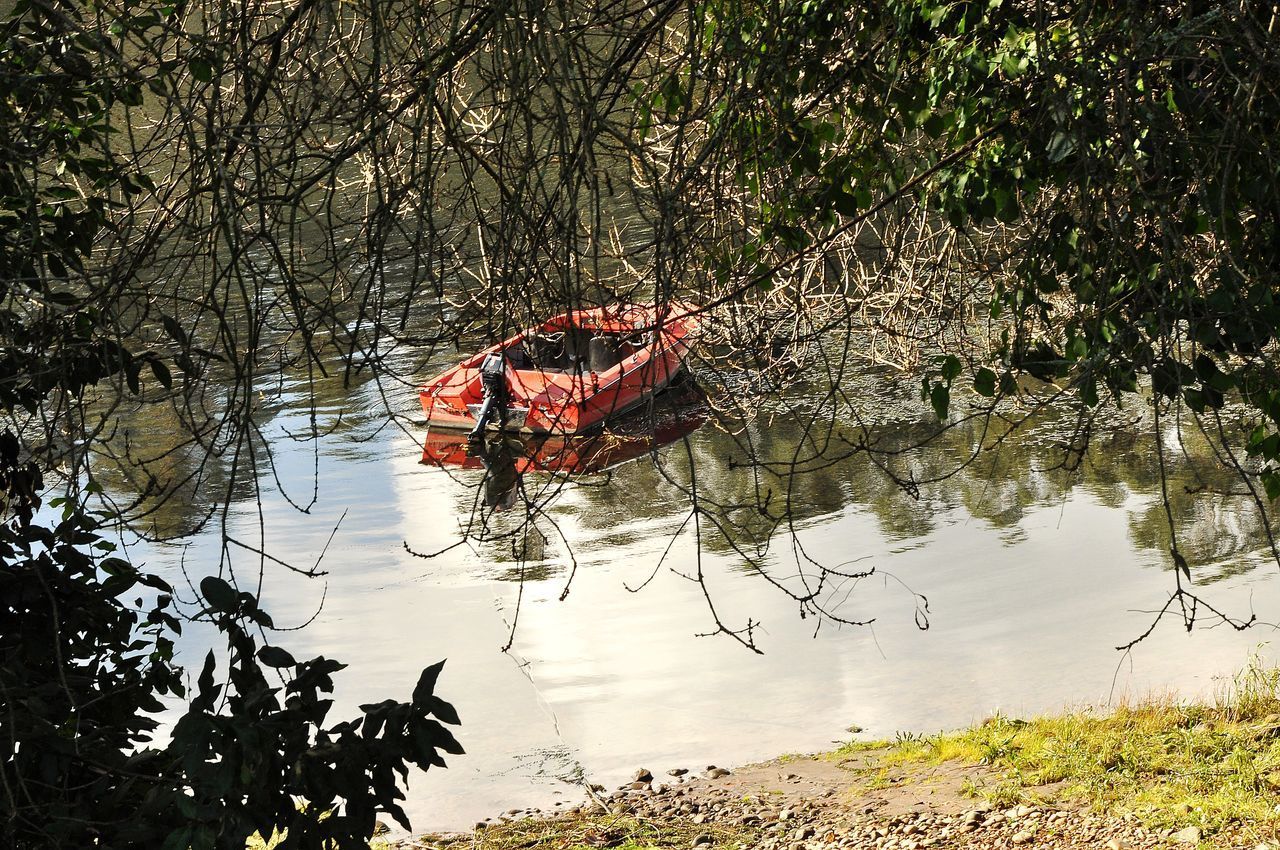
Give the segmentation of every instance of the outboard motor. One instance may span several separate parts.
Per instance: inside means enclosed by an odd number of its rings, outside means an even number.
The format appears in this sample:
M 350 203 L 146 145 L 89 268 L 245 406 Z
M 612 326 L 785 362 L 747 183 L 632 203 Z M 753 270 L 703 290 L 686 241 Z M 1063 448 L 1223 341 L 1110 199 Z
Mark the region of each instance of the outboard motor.
M 483 404 L 476 418 L 477 422 L 469 437 L 470 442 L 481 440 L 488 423 L 496 413 L 500 422 L 506 422 L 507 391 L 505 369 L 505 357 L 500 353 L 493 353 L 486 357 L 480 368 L 483 396 Z

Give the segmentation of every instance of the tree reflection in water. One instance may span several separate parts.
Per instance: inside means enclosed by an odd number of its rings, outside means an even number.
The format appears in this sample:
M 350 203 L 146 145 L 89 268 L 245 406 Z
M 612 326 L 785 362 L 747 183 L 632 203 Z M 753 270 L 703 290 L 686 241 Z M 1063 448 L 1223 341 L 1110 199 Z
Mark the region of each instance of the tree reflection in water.
M 890 374 L 863 373 L 845 391 L 853 402 L 828 416 L 818 390 L 797 384 L 777 409 L 739 420 L 716 413 L 696 395 L 664 396 L 662 403 L 588 437 L 520 439 L 502 445 L 503 463 L 486 473 L 480 457 L 467 454 L 465 435 L 408 427 L 408 435 L 423 442 L 423 462 L 443 467 L 461 486 L 449 488 L 463 538 L 474 544 L 494 577 L 512 581 L 571 575 L 581 544 L 601 551 L 644 536 L 683 535 L 674 545 L 732 558 L 741 571 L 775 580 L 806 603 L 818 607 L 841 571 L 834 562 L 815 564 L 794 544 L 799 535 L 853 510 L 872 516 L 884 537 L 909 545 L 928 537 L 957 513 L 985 523 L 1006 544 L 1023 538 L 1027 512 L 1081 495 L 1126 513 L 1131 539 L 1171 569 L 1169 521 L 1162 503 L 1159 462 L 1150 448 L 1153 423 L 1145 410 L 1112 411 L 1091 421 L 1088 450 L 1079 454 L 1080 411 L 1059 404 L 1004 411 L 1000 417 L 965 420 L 943 427 L 918 399 L 918 385 Z M 206 521 L 223 496 L 247 504 L 256 497 L 253 481 L 224 471 L 222 458 L 167 444 L 176 431 L 164 404 L 121 411 L 114 439 L 106 442 L 96 473 L 110 491 L 144 493 L 131 507 L 136 527 L 163 539 L 188 534 Z M 1186 427 L 1178 437 L 1169 425 L 1168 506 L 1195 584 L 1203 586 L 1271 562 L 1265 518 L 1241 495 L 1238 475 L 1221 463 L 1201 433 Z M 357 459 L 374 450 L 364 445 L 387 425 L 376 386 L 351 389 L 333 380 L 318 407 L 289 383 L 258 401 L 256 411 L 264 437 L 245 446 L 264 476 L 272 475 L 278 454 L 319 451 L 290 437 L 311 422 L 329 438 L 326 451 Z M 304 508 L 318 499 L 318 483 L 309 480 L 288 497 Z M 840 562 L 867 555 L 849 541 Z M 151 483 L 129 482 L 145 472 Z M 806 585 L 823 591 L 810 599 Z
M 736 559 L 740 570 L 772 580 L 809 614 L 842 620 L 839 610 L 828 607 L 834 592 L 876 566 L 859 562 L 855 544 L 844 548 L 854 567 L 818 561 L 799 544 L 803 531 L 828 523 L 849 509 L 871 514 L 886 539 L 909 543 L 928 536 L 958 514 L 987 524 L 1008 545 L 1024 539 L 1023 519 L 1030 511 L 1081 496 L 1127 513 L 1130 536 L 1138 547 L 1164 555 L 1170 548 L 1158 460 L 1146 450 L 1151 420 L 1141 412 L 1117 411 L 1091 418 L 1088 448 L 1080 452 L 1080 412 L 1058 405 L 940 425 L 903 384 L 879 380 L 864 396 L 882 405 L 874 421 L 856 411 L 822 422 L 798 405 L 742 423 L 717 418 L 702 428 L 707 408 L 667 403 L 650 419 L 638 418 L 592 437 L 501 440 L 510 462 L 466 454 L 465 435 L 427 434 L 423 461 L 459 472 L 458 513 L 470 518 L 463 531 L 498 568 L 494 577 L 515 581 L 573 571 L 576 561 L 572 543 L 559 524 L 571 519 L 576 540 L 590 540 L 593 548 L 627 543 L 637 533 L 689 535 L 681 544 Z M 1176 462 L 1169 464 L 1168 505 L 1195 583 L 1202 586 L 1271 562 L 1265 517 L 1240 496 L 1236 473 L 1219 463 L 1208 443 L 1183 432 Z M 522 494 L 523 509 L 495 517 L 493 506 L 512 507 L 512 472 Z M 886 422 L 885 410 L 897 411 L 896 421 Z

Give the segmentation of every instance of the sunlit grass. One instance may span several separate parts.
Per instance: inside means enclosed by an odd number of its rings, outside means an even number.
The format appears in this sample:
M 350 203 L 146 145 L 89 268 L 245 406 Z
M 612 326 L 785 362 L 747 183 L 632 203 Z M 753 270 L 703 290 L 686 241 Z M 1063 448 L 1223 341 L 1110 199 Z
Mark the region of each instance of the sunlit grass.
M 264 841 L 261 836 L 256 834 L 250 838 L 246 844 L 246 850 L 274 850 L 283 838 L 283 834 L 276 832 L 270 840 Z M 369 850 L 391 850 L 391 845 L 380 839 L 374 839 L 368 844 Z
M 252 835 L 246 843 L 246 850 L 275 850 L 284 838 L 286 833 L 276 830 L 269 839 L 265 839 L 259 834 Z M 392 845 L 380 838 L 374 838 L 367 845 L 370 850 L 391 850 Z
M 708 848 L 743 848 L 752 846 L 759 833 L 757 829 L 741 825 L 710 822 L 700 825 L 683 818 L 648 819 L 629 815 L 605 814 L 585 814 L 575 817 L 564 817 L 548 820 L 534 818 L 495 823 L 471 835 L 442 840 L 425 837 L 428 843 L 436 846 L 472 850 L 530 850 L 537 847 L 546 850 L 591 850 L 595 848 L 617 848 L 621 850 L 659 850 L 678 847 L 685 850 L 692 846 L 695 838 L 709 836 Z
M 998 716 L 965 731 L 901 740 L 890 745 L 878 769 L 886 771 L 916 763 L 958 762 L 989 765 L 997 772 L 995 781 L 970 783 L 969 791 L 1000 805 L 1038 801 L 1052 785 L 1051 796 L 1117 814 L 1134 813 L 1150 828 L 1198 827 L 1209 833 L 1246 822 L 1266 832 L 1280 828 L 1280 812 L 1276 812 L 1280 788 L 1280 671 L 1253 662 L 1224 688 L 1212 705 L 1182 704 L 1170 699 L 1156 699 L 1107 711 L 1079 711 L 1024 721 Z
M 841 762 L 872 750 L 861 789 L 884 788 L 900 780 L 910 782 L 913 766 L 948 763 L 988 766 L 991 770 L 964 780 L 963 791 L 998 806 L 1053 801 L 1078 804 L 1113 815 L 1134 814 L 1150 829 L 1177 829 L 1196 825 L 1208 836 L 1221 831 L 1273 841 L 1280 828 L 1280 669 L 1253 661 L 1207 704 L 1189 704 L 1166 698 L 1122 705 L 1110 710 L 1082 710 L 1028 720 L 997 716 L 967 730 L 928 736 L 904 734 L 889 742 L 852 741 L 822 757 Z M 598 813 L 547 819 L 527 819 L 499 822 L 464 836 L 423 836 L 421 841 L 440 850 L 508 850 L 662 850 L 691 847 L 695 838 L 709 837 L 709 848 L 728 850 L 752 847 L 761 834 L 757 828 L 717 822 L 694 824 L 686 818 L 651 818 Z M 271 843 L 256 842 L 247 850 L 270 850 Z M 371 850 L 387 847 L 376 839 Z

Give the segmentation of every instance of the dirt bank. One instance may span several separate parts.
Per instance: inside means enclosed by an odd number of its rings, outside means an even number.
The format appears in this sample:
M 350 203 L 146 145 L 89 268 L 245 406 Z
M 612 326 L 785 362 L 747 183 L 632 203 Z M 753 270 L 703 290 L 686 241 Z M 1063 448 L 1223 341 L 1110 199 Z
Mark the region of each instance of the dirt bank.
M 920 850 L 924 848 L 1104 848 L 1122 850 L 1203 845 L 1254 848 L 1268 838 L 1246 823 L 1203 836 L 1197 827 L 1153 829 L 1143 825 L 1135 815 L 1114 816 L 1055 798 L 1063 784 L 1038 787 L 1036 803 L 1002 807 L 974 797 L 982 788 L 996 786 L 1003 778 L 995 768 L 961 763 L 902 763 L 886 758 L 893 748 L 877 748 L 847 753 L 782 758 L 725 772 L 721 769 L 674 777 L 662 774 L 607 793 L 596 792 L 597 801 L 556 813 L 512 811 L 463 835 L 426 836 L 401 843 L 402 848 L 458 848 L 469 845 L 479 850 L 525 850 L 529 848 L 694 848 L 747 850 Z

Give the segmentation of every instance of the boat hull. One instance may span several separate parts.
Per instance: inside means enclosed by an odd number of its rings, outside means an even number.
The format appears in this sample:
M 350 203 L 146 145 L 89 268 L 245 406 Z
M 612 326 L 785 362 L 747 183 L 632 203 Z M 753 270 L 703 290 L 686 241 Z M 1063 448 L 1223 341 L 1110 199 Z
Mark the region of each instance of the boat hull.
M 649 306 L 610 307 L 576 311 L 559 316 L 476 354 L 421 386 L 420 399 L 430 428 L 474 430 L 484 397 L 480 367 L 489 354 L 502 354 L 505 365 L 506 416 L 492 426 L 507 431 L 537 434 L 580 434 L 597 428 L 610 418 L 638 407 L 669 386 L 681 373 L 697 321 L 687 305 L 674 305 L 661 311 Z
M 590 435 L 506 435 L 489 437 L 490 443 L 509 453 L 517 473 L 556 473 L 570 475 L 594 474 L 610 469 L 653 451 L 693 432 L 705 422 L 705 409 L 691 405 L 687 397 L 683 407 L 671 409 L 658 419 L 625 418 L 611 424 L 609 429 Z M 474 469 L 486 468 L 482 450 L 463 433 L 446 429 L 429 431 L 424 440 L 422 463 L 429 466 Z

